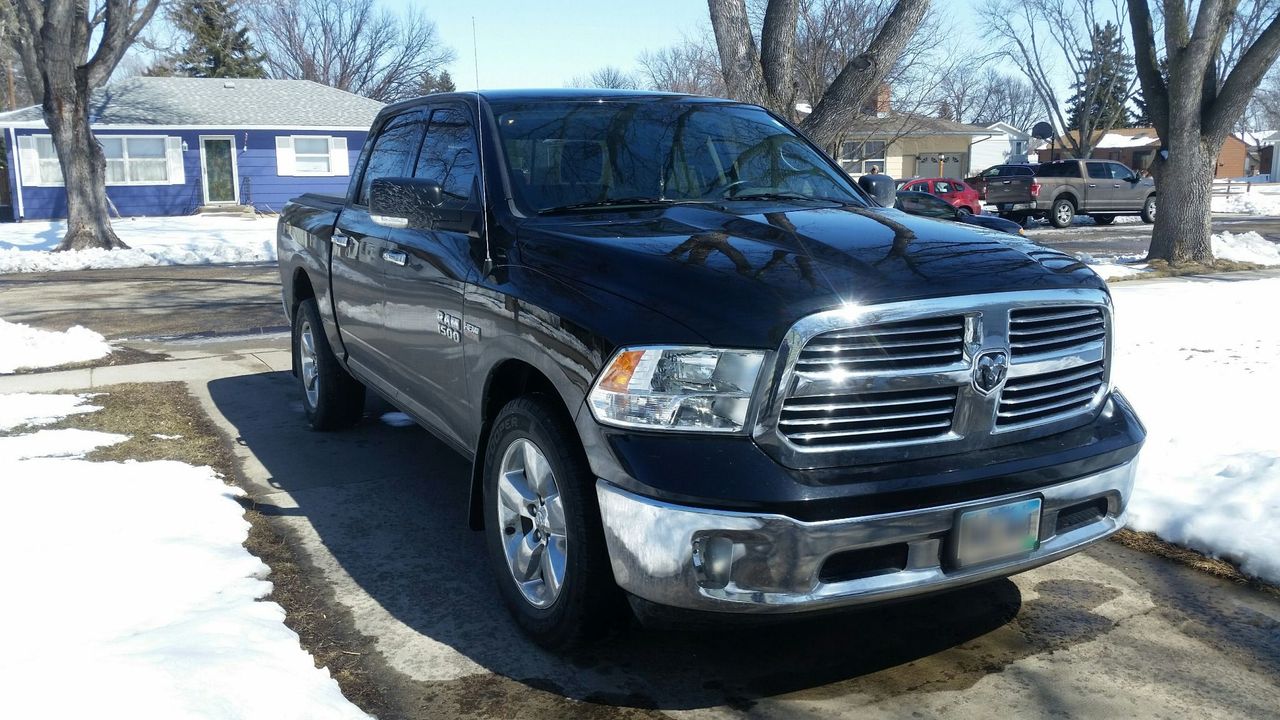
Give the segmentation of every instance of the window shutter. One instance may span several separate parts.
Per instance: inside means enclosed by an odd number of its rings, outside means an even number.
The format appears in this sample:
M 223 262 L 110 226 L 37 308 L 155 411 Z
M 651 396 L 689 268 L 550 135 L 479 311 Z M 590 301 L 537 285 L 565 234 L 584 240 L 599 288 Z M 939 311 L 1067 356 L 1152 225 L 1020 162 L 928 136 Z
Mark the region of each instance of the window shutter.
M 293 140 L 291 136 L 276 136 L 276 144 L 277 176 L 291 176 L 295 175 L 295 161 L 293 145 Z
M 329 137 L 330 170 L 332 175 L 337 176 L 345 176 L 349 175 L 349 158 L 347 144 L 347 139 L 344 137 Z
M 185 184 L 186 180 L 185 173 L 184 155 L 182 147 L 182 139 L 178 137 L 166 137 L 165 139 L 168 180 L 169 184 Z
M 19 167 L 21 171 L 23 186 L 37 186 L 41 184 L 35 138 L 29 135 L 17 136 Z

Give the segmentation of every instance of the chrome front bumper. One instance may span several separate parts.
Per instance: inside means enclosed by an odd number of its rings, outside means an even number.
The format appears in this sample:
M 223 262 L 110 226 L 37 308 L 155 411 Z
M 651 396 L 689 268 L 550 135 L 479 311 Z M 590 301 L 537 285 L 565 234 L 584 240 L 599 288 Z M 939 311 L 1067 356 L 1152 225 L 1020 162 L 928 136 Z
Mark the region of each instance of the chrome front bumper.
M 803 522 L 781 515 L 759 515 L 680 506 L 635 495 L 599 479 L 597 491 L 614 577 L 622 589 L 653 603 L 680 608 L 736 613 L 790 613 L 899 598 L 1014 574 L 1072 554 L 1122 528 L 1137 460 L 1098 473 L 1031 492 L 901 512 L 819 522 Z M 1043 498 L 1039 547 L 1027 555 L 975 567 L 955 568 L 948 560 L 953 525 L 961 510 L 1038 496 Z M 889 546 L 904 551 L 902 568 L 887 568 L 848 579 L 822 580 L 824 563 L 835 554 Z M 1084 518 L 1079 524 L 1060 528 L 1060 518 Z M 1096 508 L 1096 514 L 1078 512 L 1081 507 Z

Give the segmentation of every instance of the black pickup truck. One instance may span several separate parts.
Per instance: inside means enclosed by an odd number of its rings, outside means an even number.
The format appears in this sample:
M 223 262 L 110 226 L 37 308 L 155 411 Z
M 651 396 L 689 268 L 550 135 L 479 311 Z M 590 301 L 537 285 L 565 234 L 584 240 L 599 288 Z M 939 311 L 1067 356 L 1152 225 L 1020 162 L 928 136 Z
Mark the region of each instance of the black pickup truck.
M 908 215 L 869 200 L 834 162 L 784 121 L 759 107 L 724 100 L 650 93 L 562 90 L 441 94 L 386 107 L 372 128 L 345 198 L 304 195 L 286 206 L 279 221 L 278 246 L 285 308 L 293 324 L 294 365 L 311 427 L 329 431 L 361 420 L 365 388 L 371 389 L 472 460 L 469 522 L 484 533 L 501 594 L 523 629 L 547 646 L 566 646 L 604 630 L 625 598 L 638 612 L 720 617 L 804 612 L 927 593 L 1015 573 L 1071 554 L 1121 528 L 1144 428 L 1111 383 L 1112 311 L 1106 284 L 1077 260 L 1011 236 Z

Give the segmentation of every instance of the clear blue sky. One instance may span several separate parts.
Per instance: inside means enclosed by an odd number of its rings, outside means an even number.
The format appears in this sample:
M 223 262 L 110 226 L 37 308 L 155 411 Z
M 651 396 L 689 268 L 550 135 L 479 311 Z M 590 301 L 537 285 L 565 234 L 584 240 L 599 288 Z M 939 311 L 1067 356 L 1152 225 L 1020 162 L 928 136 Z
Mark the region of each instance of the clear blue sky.
M 458 57 L 449 69 L 459 90 L 475 88 L 472 54 L 471 18 L 476 18 L 481 88 L 561 87 L 576 75 L 586 75 L 600 66 L 613 65 L 628 71 L 634 67 L 637 56 L 645 49 L 656 49 L 678 42 L 684 34 L 693 34 L 709 26 L 707 5 L 704 0 L 646 0 L 630 3 L 578 0 L 472 0 L 468 2 L 436 2 L 432 0 L 383 0 L 389 8 L 420 8 L 436 23 L 442 40 L 454 49 Z

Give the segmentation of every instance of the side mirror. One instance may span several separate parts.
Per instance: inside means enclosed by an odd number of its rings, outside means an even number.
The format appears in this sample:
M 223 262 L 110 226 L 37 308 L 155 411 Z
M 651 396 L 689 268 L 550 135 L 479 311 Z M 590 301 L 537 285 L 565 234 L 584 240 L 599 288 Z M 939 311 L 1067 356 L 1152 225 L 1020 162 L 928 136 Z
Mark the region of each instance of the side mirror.
M 434 218 L 435 211 L 444 201 L 444 192 L 440 184 L 432 180 L 398 177 L 374 179 L 370 190 L 369 209 L 371 220 L 380 225 L 395 228 L 424 228 L 430 226 Z

